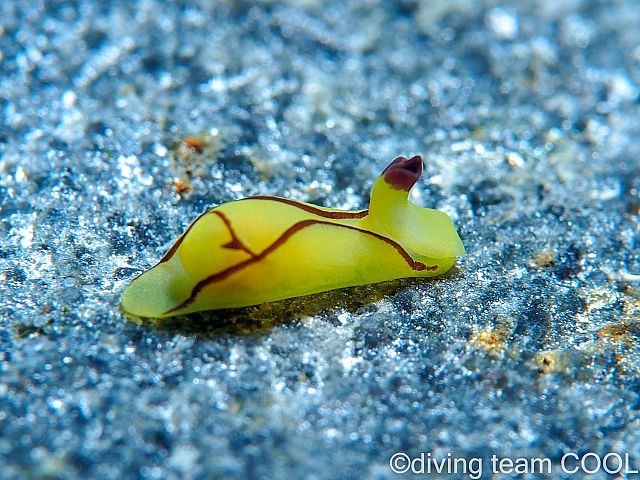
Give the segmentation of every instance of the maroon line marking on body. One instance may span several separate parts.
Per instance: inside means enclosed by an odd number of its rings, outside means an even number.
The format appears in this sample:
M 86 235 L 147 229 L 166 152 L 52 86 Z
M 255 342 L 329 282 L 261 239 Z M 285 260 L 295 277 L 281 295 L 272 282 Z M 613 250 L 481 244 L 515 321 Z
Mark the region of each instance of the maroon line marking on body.
M 235 232 L 229 219 L 221 212 L 216 210 L 210 211 L 215 214 L 220 218 L 221 218 L 228 230 L 232 238 L 232 240 L 226 244 L 222 245 L 223 248 L 235 249 L 242 250 L 249 254 L 252 258 L 253 257 L 257 256 L 245 245 L 242 242 L 237 236 Z
M 260 196 L 247 197 L 238 201 L 249 200 L 266 200 L 275 201 L 296 207 L 307 212 L 324 218 L 333 219 L 359 219 L 368 215 L 369 211 L 365 210 L 355 212 L 345 211 L 326 211 L 311 205 L 302 203 L 289 199 L 271 196 L 259 195 Z
M 268 200 L 275 201 L 299 208 L 305 211 L 325 218 L 334 219 L 358 219 L 363 218 L 368 215 L 369 211 L 365 210 L 354 212 L 344 211 L 332 212 L 328 212 L 316 207 L 285 198 L 260 195 L 258 196 L 244 198 L 236 201 L 257 199 L 255 200 Z M 167 262 L 175 253 L 191 228 L 202 216 L 212 213 L 218 213 L 215 207 L 204 212 L 197 217 L 169 250 L 156 265 Z M 227 243 L 226 248 L 237 248 L 228 244 Z M 253 253 L 247 252 L 253 255 Z
M 187 229 L 179 238 L 170 249 L 162 258 L 156 265 L 156 266 L 168 261 L 175 253 L 180 245 L 183 241 L 187 234 L 193 226 L 198 220 L 210 211 L 206 211 L 201 214 L 191 223 Z
M 261 260 L 281 246 L 291 237 L 296 233 L 309 226 L 318 224 L 325 225 L 330 225 L 349 229 L 370 235 L 392 246 L 403 258 L 412 269 L 416 271 L 424 271 L 422 270 L 434 271 L 438 269 L 438 265 L 427 266 L 424 263 L 413 260 L 400 244 L 377 233 L 361 229 L 357 227 L 310 219 L 296 223 L 282 234 L 277 240 L 259 254 L 213 275 L 197 283 L 193 289 L 189 298 L 177 306 L 163 313 L 165 315 L 176 312 L 186 307 L 195 301 L 198 294 L 207 286 L 213 283 L 221 281 L 233 274 Z

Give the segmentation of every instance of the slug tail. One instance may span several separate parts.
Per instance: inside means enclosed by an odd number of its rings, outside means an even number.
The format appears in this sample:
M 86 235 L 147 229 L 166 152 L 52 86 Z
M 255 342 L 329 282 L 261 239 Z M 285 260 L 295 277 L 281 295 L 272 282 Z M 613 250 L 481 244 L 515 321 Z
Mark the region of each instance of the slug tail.
M 157 265 L 134 280 L 124 291 L 121 302 L 123 308 L 127 314 L 142 317 L 159 318 L 164 316 L 163 314 L 181 303 L 190 296 L 193 286 L 193 282 L 183 269 L 179 258 L 174 257 L 169 261 Z

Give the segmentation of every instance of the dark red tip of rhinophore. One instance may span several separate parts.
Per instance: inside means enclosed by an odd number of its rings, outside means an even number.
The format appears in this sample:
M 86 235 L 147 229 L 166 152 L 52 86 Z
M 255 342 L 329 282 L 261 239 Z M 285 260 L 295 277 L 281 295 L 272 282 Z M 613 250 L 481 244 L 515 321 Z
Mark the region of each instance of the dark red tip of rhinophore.
M 402 157 L 398 157 L 392 161 L 382 173 L 386 182 L 393 188 L 397 190 L 409 191 L 419 178 L 422 172 L 422 159 L 420 155 L 417 155 L 409 159 Z

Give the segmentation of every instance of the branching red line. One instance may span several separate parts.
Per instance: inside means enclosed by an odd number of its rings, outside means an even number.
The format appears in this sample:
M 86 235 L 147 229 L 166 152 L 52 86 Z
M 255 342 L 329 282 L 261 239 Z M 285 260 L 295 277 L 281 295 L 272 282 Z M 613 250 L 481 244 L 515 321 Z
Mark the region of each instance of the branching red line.
M 345 211 L 329 212 L 313 206 L 288 199 L 278 197 L 261 195 L 261 196 L 248 197 L 237 201 L 250 200 L 269 200 L 287 204 L 321 217 L 332 219 L 356 219 L 363 218 L 368 215 L 369 211 L 365 210 L 354 212 Z M 196 220 L 192 223 L 171 248 L 162 258 L 157 265 L 168 261 L 175 253 L 191 228 L 203 216 L 212 213 L 220 214 L 215 208 L 207 211 L 198 216 Z M 232 231 L 230 224 L 227 224 L 228 228 Z M 244 250 L 253 255 L 248 250 Z M 226 216 L 222 221 L 225 221 Z
M 256 255 L 239 239 L 235 232 L 229 219 L 221 212 L 217 210 L 213 210 L 212 213 L 216 214 L 220 218 L 221 218 L 228 230 L 232 238 L 231 242 L 229 242 L 221 247 L 225 248 L 236 249 L 245 251 L 247 253 L 252 257 L 256 257 Z
M 368 231 L 357 227 L 318 220 L 310 219 L 296 223 L 288 229 L 273 243 L 259 254 L 255 255 L 248 259 L 228 268 L 210 276 L 196 284 L 191 293 L 189 298 L 177 306 L 165 312 L 164 315 L 176 312 L 186 307 L 195 301 L 198 294 L 208 285 L 221 281 L 238 272 L 263 259 L 281 246 L 285 244 L 288 239 L 301 230 L 312 225 L 319 224 L 329 225 L 357 231 L 374 237 L 392 246 L 403 258 L 412 269 L 416 271 L 422 271 L 424 270 L 433 271 L 437 269 L 438 265 L 427 266 L 424 263 L 413 260 L 400 244 L 388 238 L 374 232 Z
M 365 210 L 353 212 L 349 211 L 326 211 L 312 205 L 301 203 L 294 200 L 278 197 L 261 195 L 259 196 L 248 197 L 240 200 L 265 200 L 274 201 L 287 204 L 321 217 L 332 219 L 359 219 L 368 215 L 369 211 Z

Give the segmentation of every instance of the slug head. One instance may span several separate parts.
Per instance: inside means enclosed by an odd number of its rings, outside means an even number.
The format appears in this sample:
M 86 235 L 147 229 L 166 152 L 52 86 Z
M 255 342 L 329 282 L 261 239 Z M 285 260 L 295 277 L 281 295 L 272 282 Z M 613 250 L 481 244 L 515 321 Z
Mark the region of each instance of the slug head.
M 411 249 L 422 255 L 432 258 L 447 258 L 460 256 L 465 254 L 465 249 L 451 220 L 446 213 L 436 210 L 419 207 L 409 202 L 408 195 L 411 189 L 420 177 L 422 170 L 422 157 L 417 155 L 411 158 L 398 157 L 382 172 L 373 187 L 369 211 L 371 218 L 379 224 L 388 234 L 407 243 Z
M 387 184 L 393 189 L 406 192 L 408 193 L 420 177 L 422 172 L 422 160 L 420 156 L 415 156 L 409 159 L 402 157 L 398 157 L 389 164 L 381 174 Z

